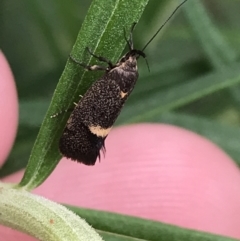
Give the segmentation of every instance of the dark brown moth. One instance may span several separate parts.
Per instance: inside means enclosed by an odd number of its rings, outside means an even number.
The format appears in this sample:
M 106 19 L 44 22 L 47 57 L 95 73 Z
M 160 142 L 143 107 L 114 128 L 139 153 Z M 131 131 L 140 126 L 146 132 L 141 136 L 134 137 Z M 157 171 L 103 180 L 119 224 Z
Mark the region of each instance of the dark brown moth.
M 131 93 L 135 85 L 138 78 L 137 61 L 139 57 L 145 58 L 144 50 L 156 36 L 163 27 L 174 14 L 180 6 L 188 0 L 186 0 L 181 3 L 147 43 L 142 50 L 134 49 L 132 38 L 132 35 L 135 24 L 132 25 L 129 41 L 125 36 L 129 49 L 129 51 L 115 64 L 103 57 L 95 55 L 88 49 L 89 53 L 100 61 L 102 62 L 106 62 L 108 66 L 106 67 L 96 65 L 92 66 L 88 66 L 73 59 L 72 60 L 83 67 L 88 70 L 104 70 L 105 72 L 103 76 L 94 82 L 77 104 L 70 116 L 59 142 L 59 149 L 63 156 L 70 158 L 86 165 L 94 165 L 98 157 L 100 160 L 100 153 L 101 149 L 105 154 L 105 147 L 104 143 L 125 102 Z

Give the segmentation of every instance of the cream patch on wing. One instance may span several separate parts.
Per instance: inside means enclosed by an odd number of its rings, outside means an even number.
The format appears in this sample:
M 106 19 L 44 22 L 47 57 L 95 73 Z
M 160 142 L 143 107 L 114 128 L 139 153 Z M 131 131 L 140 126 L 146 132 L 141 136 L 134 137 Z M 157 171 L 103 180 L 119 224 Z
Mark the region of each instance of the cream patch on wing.
M 128 93 L 129 92 L 124 92 L 122 91 L 120 92 L 121 98 L 124 98 Z
M 112 128 L 113 127 L 105 128 L 107 129 L 100 127 L 102 126 L 89 126 L 89 128 L 90 132 L 94 134 L 99 137 L 103 137 L 103 138 L 107 136 Z

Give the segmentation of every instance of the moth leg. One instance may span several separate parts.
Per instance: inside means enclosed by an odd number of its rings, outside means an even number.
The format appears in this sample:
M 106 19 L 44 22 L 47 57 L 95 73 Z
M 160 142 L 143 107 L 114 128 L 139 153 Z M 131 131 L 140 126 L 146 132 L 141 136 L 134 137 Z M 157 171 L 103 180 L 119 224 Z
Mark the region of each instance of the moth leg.
M 87 47 L 86 49 L 89 53 L 91 55 L 95 58 L 102 62 L 104 62 L 108 64 L 110 68 L 113 68 L 114 66 L 112 62 L 108 59 L 104 57 L 100 56 L 99 56 L 95 54 Z
M 105 70 L 106 72 L 107 68 L 107 67 L 104 66 L 94 65 L 93 66 L 87 65 L 78 61 L 78 60 L 74 58 L 70 55 L 69 54 L 70 59 L 77 64 L 81 66 L 85 69 L 90 71 L 99 70 Z
M 92 65 L 92 66 L 81 63 L 77 63 L 80 65 L 85 68 L 85 69 L 90 71 L 101 70 L 105 70 L 105 72 L 108 68 L 109 67 L 97 65 Z
M 128 46 L 128 49 L 131 50 L 132 50 L 132 48 L 130 42 L 127 37 L 126 35 L 126 31 L 124 27 L 124 38 Z
M 73 108 L 75 107 L 79 104 L 75 102 L 74 103 L 73 101 L 74 107 L 68 108 L 68 109 L 60 111 L 61 112 L 55 113 L 55 114 L 50 116 L 50 118 L 54 118 L 64 113 L 69 112 L 71 112 L 75 109 Z M 84 95 L 79 95 L 80 98 L 84 97 L 82 96 Z
M 75 109 L 73 108 L 68 108 L 70 109 L 63 110 L 50 116 L 50 118 L 54 118 L 64 113 L 69 112 L 71 112 Z M 74 104 L 75 104 L 75 103 L 74 102 Z

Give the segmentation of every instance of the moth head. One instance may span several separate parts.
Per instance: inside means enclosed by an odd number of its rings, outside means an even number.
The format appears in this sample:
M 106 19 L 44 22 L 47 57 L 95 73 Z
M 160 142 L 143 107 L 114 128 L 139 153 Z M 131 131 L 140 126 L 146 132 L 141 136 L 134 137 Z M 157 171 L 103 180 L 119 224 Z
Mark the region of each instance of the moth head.
M 119 63 L 124 63 L 128 65 L 133 67 L 137 65 L 137 59 L 140 57 L 146 58 L 146 56 L 144 52 L 140 50 L 133 49 L 128 52 L 120 59 Z

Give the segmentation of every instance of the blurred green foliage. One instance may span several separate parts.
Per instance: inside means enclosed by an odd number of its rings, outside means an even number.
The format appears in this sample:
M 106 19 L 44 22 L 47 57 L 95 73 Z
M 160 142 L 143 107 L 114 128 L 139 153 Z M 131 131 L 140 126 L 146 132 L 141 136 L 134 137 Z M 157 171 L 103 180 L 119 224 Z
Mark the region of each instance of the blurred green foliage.
M 240 1 L 234 0 L 209 0 L 207 1 L 188 1 L 152 43 L 146 51 L 151 72 L 149 73 L 144 61 L 139 60 L 139 67 L 140 77 L 135 89 L 120 116 L 116 124 L 124 124 L 144 121 L 169 123 L 187 128 L 203 135 L 212 140 L 223 148 L 236 162 L 240 165 L 240 110 L 240 71 L 238 59 L 240 48 L 240 17 L 238 9 L 240 9 Z M 9 0 L 0 2 L 0 46 L 10 63 L 16 80 L 20 104 L 20 119 L 18 133 L 14 147 L 5 165 L 0 171 L 0 176 L 6 175 L 26 166 L 29 155 L 40 126 L 49 104 L 53 93 L 80 28 L 91 2 L 79 0 L 66 1 L 62 0 L 27 0 L 19 1 Z M 154 33 L 180 1 L 174 0 L 167 0 L 163 1 L 151 0 L 134 32 L 134 42 L 136 48 L 141 48 Z

